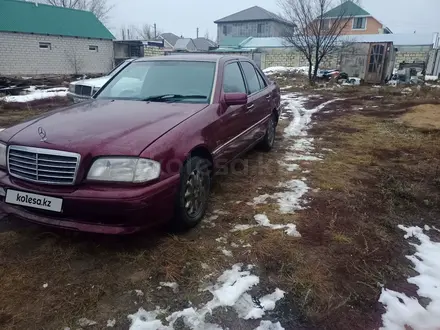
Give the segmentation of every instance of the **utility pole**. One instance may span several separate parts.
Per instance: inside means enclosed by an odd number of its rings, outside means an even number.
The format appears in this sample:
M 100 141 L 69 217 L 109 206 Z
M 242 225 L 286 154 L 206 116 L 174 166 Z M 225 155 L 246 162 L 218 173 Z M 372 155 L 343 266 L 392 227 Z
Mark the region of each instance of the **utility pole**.
M 199 29 L 197 26 L 196 31 L 196 38 L 200 37 L 199 36 Z
M 157 30 L 156 23 L 154 23 L 154 39 L 158 38 L 157 37 Z

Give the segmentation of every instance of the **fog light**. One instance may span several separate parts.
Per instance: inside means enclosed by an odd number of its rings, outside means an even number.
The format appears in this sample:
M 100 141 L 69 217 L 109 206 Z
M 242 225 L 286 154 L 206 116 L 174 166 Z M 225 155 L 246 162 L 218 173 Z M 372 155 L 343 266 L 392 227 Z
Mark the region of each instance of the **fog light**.
M 2 197 L 6 196 L 6 192 L 4 188 L 0 187 L 0 196 Z

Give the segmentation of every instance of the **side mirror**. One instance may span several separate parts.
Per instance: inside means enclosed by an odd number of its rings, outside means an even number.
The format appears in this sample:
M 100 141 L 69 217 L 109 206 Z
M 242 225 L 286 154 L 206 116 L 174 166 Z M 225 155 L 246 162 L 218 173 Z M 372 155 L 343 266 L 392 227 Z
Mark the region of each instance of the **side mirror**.
M 229 106 L 236 105 L 243 105 L 247 104 L 248 100 L 248 97 L 246 93 L 225 93 L 224 95 L 224 99 L 225 103 Z

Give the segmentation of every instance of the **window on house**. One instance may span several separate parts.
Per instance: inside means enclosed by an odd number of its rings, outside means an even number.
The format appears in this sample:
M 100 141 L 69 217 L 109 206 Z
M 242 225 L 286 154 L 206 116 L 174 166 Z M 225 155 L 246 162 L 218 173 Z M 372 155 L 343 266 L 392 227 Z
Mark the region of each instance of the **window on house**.
M 227 35 L 227 31 L 228 33 L 227 29 L 227 25 L 223 25 L 223 34 L 226 35 Z
M 260 22 L 257 26 L 257 33 L 259 33 L 259 34 L 263 33 L 263 24 L 261 23 Z
M 322 20 L 321 23 L 321 30 L 326 31 L 330 30 L 330 20 L 328 19 L 324 20 Z
M 355 17 L 353 20 L 353 30 L 365 30 L 366 28 L 366 17 Z
M 51 43 L 44 42 L 40 42 L 39 44 L 39 48 L 41 49 L 50 50 L 51 48 Z
M 90 45 L 89 47 L 89 51 L 96 52 L 98 52 L 98 46 L 96 46 Z

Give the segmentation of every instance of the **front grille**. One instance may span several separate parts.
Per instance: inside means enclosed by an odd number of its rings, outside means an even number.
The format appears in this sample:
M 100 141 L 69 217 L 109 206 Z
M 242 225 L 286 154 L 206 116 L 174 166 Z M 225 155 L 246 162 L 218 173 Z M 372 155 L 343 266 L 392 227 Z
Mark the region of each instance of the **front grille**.
M 25 180 L 40 183 L 62 185 L 71 185 L 75 183 L 76 175 L 80 159 L 80 155 L 75 153 L 38 148 L 18 146 L 10 146 L 8 150 L 8 168 L 10 175 Z
M 92 87 L 88 86 L 79 85 L 75 85 L 75 94 L 80 95 L 91 96 L 92 94 Z

